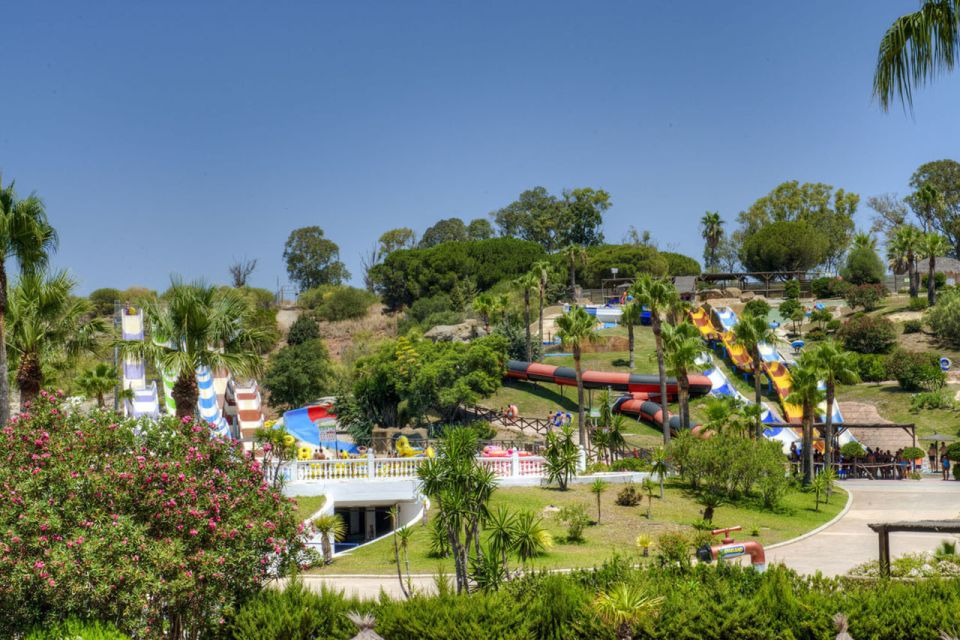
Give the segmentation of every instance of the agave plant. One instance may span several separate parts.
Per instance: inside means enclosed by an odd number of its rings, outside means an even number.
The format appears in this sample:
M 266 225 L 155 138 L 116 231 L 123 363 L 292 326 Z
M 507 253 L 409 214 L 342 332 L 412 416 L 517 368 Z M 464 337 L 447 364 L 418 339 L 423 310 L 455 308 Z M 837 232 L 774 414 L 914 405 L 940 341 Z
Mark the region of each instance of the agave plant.
M 633 636 L 633 629 L 644 620 L 655 615 L 663 601 L 663 597 L 652 597 L 646 594 L 638 585 L 622 583 L 617 585 L 610 590 L 599 594 L 593 604 L 593 609 L 604 622 L 613 626 L 618 640 L 630 640 Z

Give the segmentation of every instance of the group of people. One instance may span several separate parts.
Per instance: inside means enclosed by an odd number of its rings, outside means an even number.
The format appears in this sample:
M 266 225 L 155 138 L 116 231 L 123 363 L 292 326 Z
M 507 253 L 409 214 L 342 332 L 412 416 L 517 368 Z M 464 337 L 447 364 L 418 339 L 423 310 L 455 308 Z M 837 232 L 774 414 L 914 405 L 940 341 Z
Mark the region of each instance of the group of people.
M 881 479 L 905 479 L 912 469 L 913 460 L 905 459 L 903 455 L 904 449 L 899 449 L 895 452 L 874 448 L 866 447 L 864 457 L 859 459 L 864 465 L 882 465 L 868 471 L 872 476 Z M 944 481 L 949 479 L 950 461 L 948 457 L 946 444 L 942 444 L 939 451 L 935 444 L 931 444 L 928 453 L 931 472 L 942 471 Z M 792 442 L 788 456 L 791 463 L 801 463 L 801 450 Z M 849 462 L 843 455 L 839 453 L 839 449 L 835 449 L 835 464 L 839 465 L 841 475 L 845 475 L 844 463 Z M 813 455 L 815 468 L 822 467 L 825 461 L 823 452 L 815 450 Z
M 935 472 L 939 470 L 942 474 L 944 480 L 949 480 L 949 475 L 951 462 L 947 454 L 947 447 L 946 443 L 942 443 L 938 451 L 936 443 L 932 443 L 929 448 L 927 453 L 931 470 Z

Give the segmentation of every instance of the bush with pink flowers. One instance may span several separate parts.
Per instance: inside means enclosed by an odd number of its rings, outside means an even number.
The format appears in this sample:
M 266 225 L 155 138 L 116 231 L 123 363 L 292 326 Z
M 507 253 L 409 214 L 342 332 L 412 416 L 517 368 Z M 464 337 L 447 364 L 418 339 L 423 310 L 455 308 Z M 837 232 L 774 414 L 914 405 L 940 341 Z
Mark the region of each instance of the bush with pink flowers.
M 106 621 L 137 637 L 194 637 L 219 625 L 223 615 L 257 592 L 269 578 L 286 572 L 304 558 L 303 536 L 293 504 L 265 482 L 259 463 L 243 453 L 238 444 L 211 438 L 206 423 L 166 418 L 152 424 L 120 420 L 114 413 L 64 414 L 60 395 L 44 394 L 0 430 L 0 596 L 0 636 L 7 637 L 34 625 L 73 616 Z

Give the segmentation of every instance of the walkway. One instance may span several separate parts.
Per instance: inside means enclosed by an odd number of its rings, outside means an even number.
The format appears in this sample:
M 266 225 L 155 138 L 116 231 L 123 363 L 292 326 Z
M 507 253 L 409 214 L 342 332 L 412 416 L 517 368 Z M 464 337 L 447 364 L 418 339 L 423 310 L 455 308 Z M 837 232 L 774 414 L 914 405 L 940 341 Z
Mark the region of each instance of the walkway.
M 781 563 L 801 573 L 813 574 L 818 570 L 829 577 L 844 574 L 856 565 L 878 558 L 878 536 L 866 525 L 872 522 L 960 518 L 960 482 L 925 479 L 921 481 L 886 481 L 850 480 L 839 485 L 853 494 L 853 501 L 848 512 L 827 528 L 807 538 L 772 549 L 767 552 L 767 563 Z M 306 576 L 306 583 L 317 590 L 324 584 L 364 598 L 377 598 L 382 587 L 391 597 L 402 597 L 396 574 L 380 576 Z M 927 534 L 891 533 L 891 557 L 933 550 L 946 536 Z M 412 579 L 417 590 L 433 591 L 433 576 L 419 575 Z
M 767 554 L 768 563 L 781 563 L 801 573 L 813 574 L 818 570 L 829 577 L 844 574 L 856 565 L 878 558 L 878 535 L 866 526 L 873 522 L 933 519 L 950 519 L 960 517 L 960 482 L 931 479 L 916 481 L 886 481 L 850 480 L 839 484 L 853 494 L 853 502 L 848 512 L 836 522 L 824 530 L 805 539 L 769 550 Z M 890 537 L 892 558 L 909 553 L 931 551 L 948 535 L 896 533 Z

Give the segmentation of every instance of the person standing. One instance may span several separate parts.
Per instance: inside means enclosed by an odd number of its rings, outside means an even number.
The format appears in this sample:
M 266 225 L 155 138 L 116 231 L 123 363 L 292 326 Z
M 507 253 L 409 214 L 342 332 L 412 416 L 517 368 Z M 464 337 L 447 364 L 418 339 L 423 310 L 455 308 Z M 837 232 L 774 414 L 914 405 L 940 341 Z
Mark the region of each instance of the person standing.
M 942 470 L 943 480 L 949 480 L 949 473 L 951 461 L 949 459 L 947 455 L 947 447 L 946 443 L 942 443 L 940 449 L 940 465 Z
M 931 472 L 935 472 L 938 471 L 937 460 L 937 450 L 936 443 L 931 443 L 931 444 L 928 450 L 928 456 L 929 464 Z

